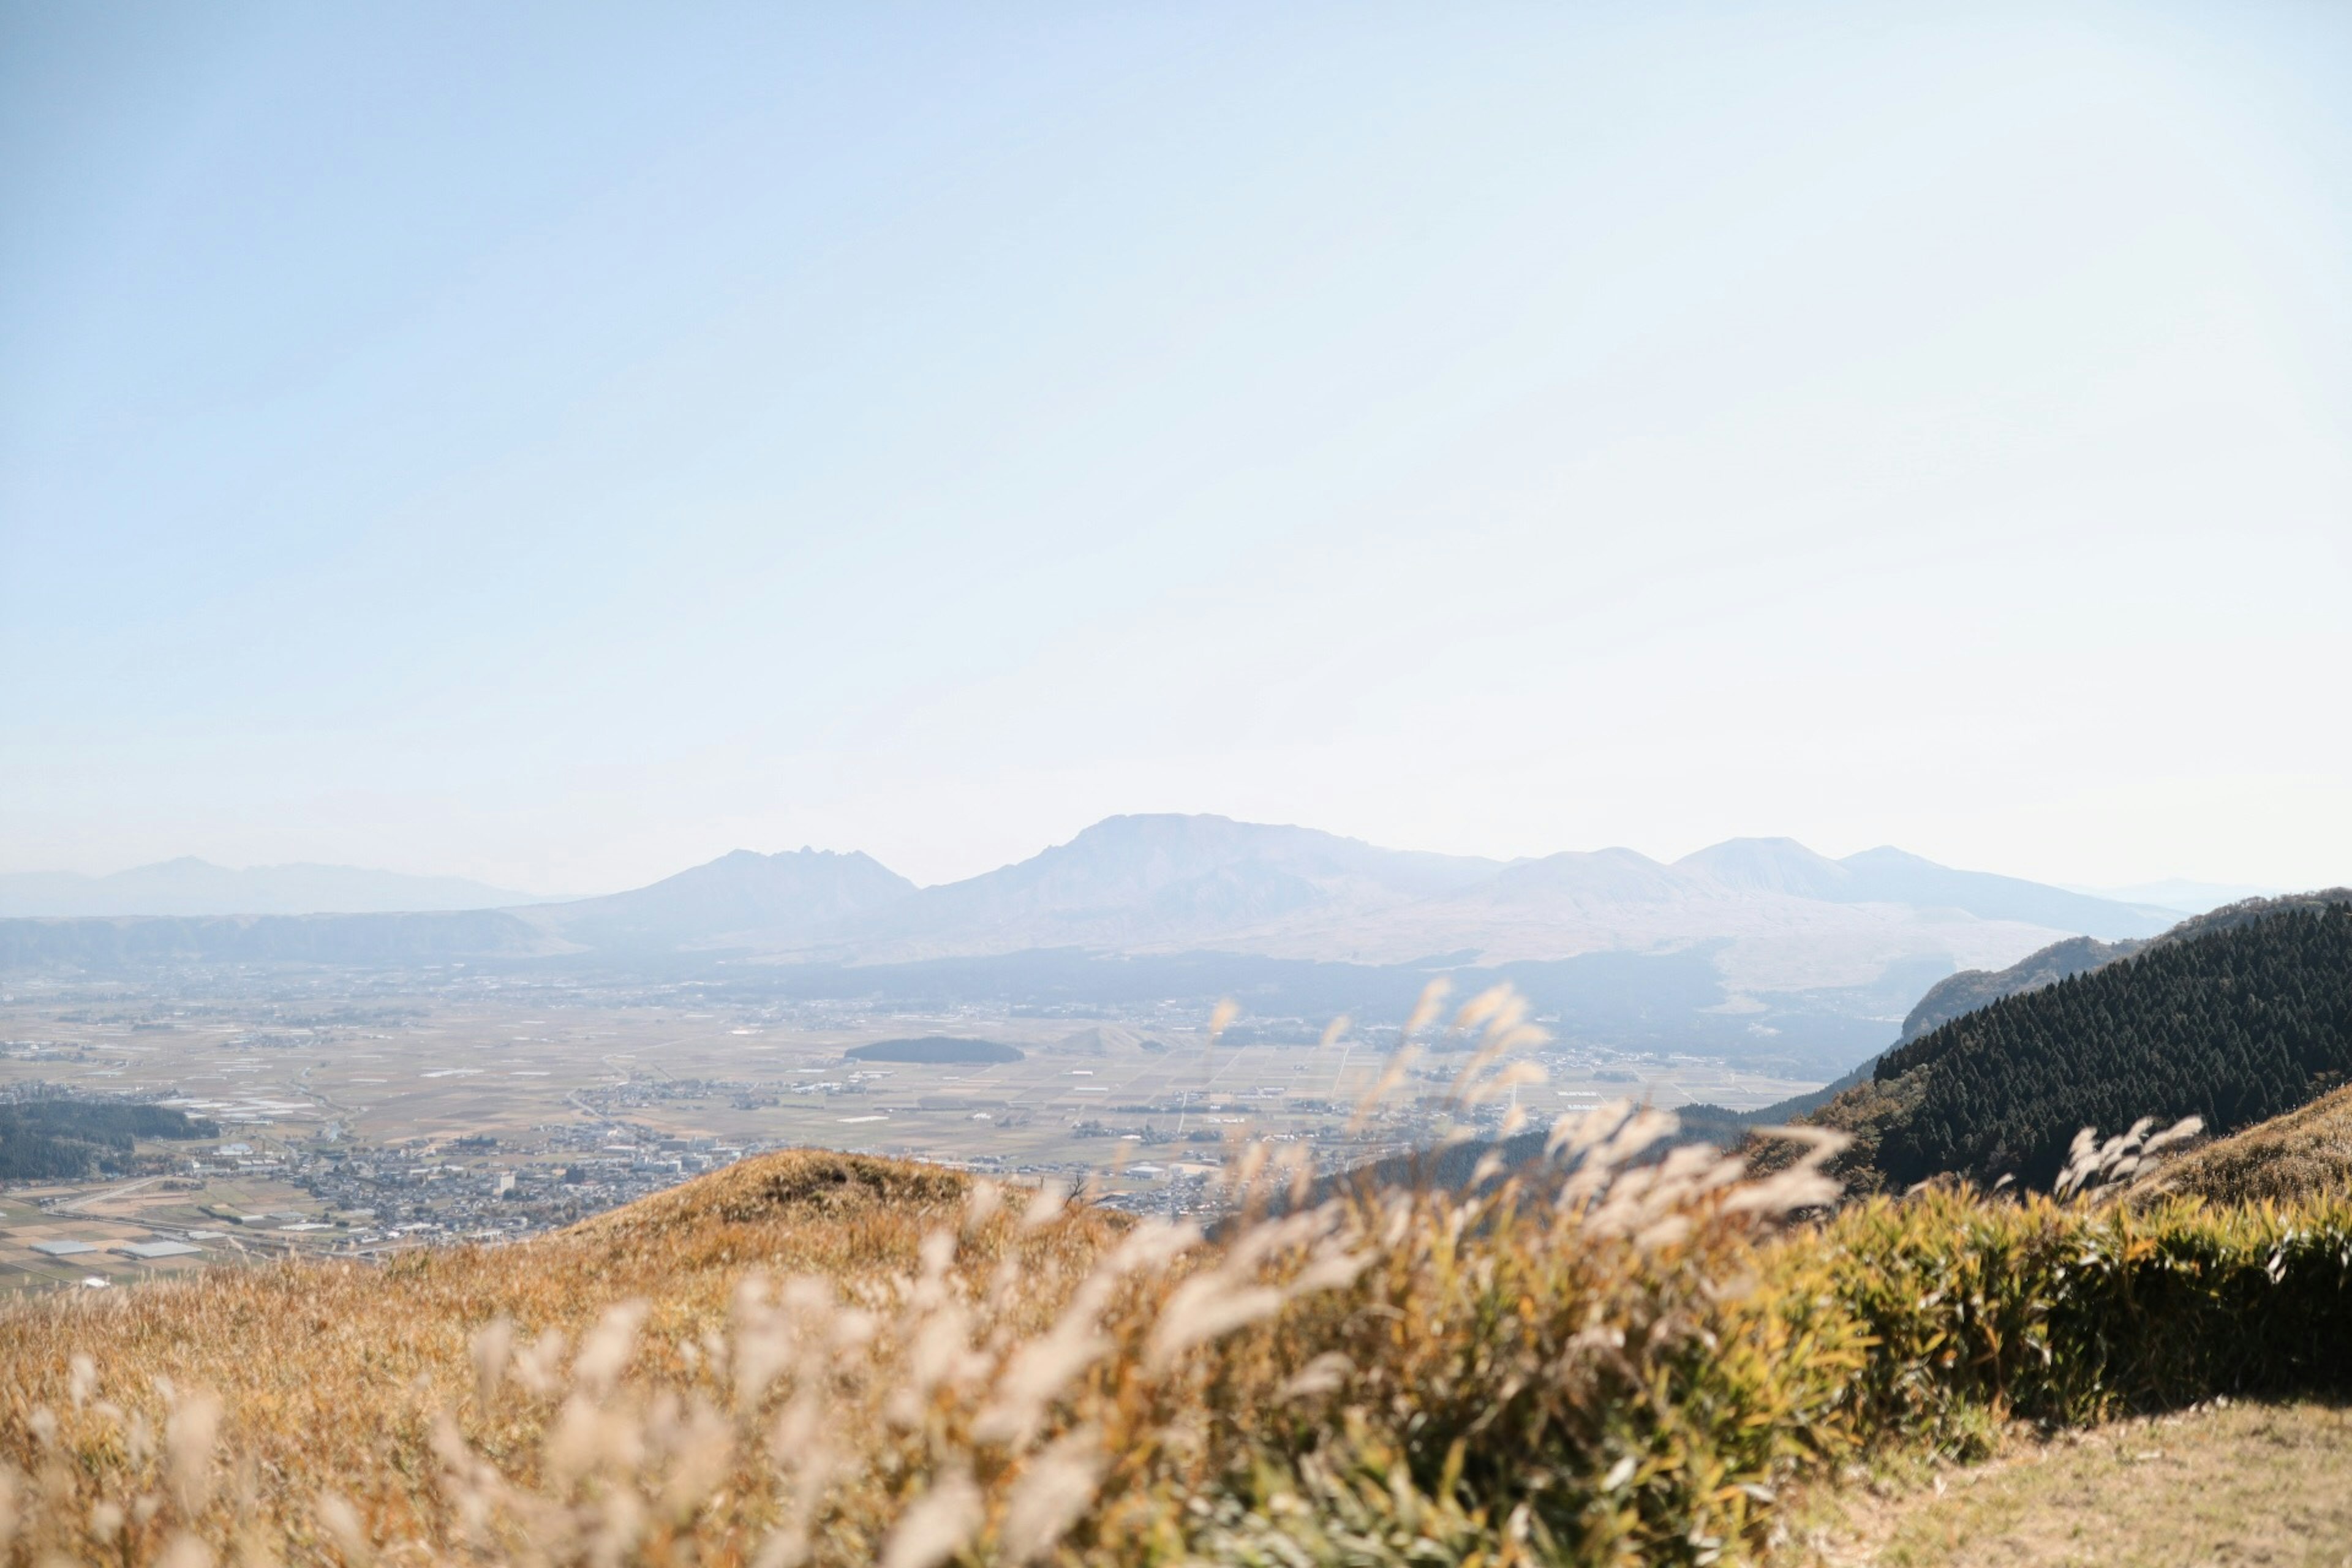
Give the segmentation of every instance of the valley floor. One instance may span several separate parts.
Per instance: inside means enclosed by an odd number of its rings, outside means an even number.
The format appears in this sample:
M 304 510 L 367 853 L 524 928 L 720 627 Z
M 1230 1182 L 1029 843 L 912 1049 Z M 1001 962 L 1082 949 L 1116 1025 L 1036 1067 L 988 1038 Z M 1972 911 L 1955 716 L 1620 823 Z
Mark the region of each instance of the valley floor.
M 2063 1434 L 2047 1441 L 2022 1436 L 1986 1465 L 1944 1470 L 1915 1488 L 1850 1490 L 1831 1499 L 1798 1560 L 1822 1568 L 2042 1568 L 2092 1563 L 2147 1568 L 2263 1564 L 2286 1568 L 2340 1568 L 2352 1563 L 2352 1407 L 2324 1404 L 2219 1403 L 2183 1413 Z

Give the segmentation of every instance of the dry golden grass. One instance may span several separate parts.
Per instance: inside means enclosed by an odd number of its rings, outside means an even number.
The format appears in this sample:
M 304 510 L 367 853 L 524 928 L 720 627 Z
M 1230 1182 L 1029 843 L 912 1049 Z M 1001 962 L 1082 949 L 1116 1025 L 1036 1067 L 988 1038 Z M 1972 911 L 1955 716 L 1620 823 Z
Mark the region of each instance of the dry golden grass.
M 2352 1563 L 2352 1411 L 2336 1405 L 2224 1402 L 2190 1410 L 2053 1435 L 2015 1432 L 1996 1459 L 1969 1469 L 1937 1468 L 1903 1485 L 1843 1489 L 1797 1556 L 1811 1568 L 2033 1568 L 2105 1564 L 2119 1568 L 2194 1568 L 2215 1563 L 2265 1563 L 2285 1568 L 2346 1568 Z
M 1229 1172 L 1236 1217 L 1215 1237 L 908 1163 L 809 1152 L 757 1159 L 551 1237 L 499 1250 L 417 1254 L 381 1270 L 298 1263 L 0 1310 L 0 1558 L 9 1562 L 656 1564 L 1230 1563 L 1308 1565 L 1728 1563 L 1769 1549 L 1781 1489 L 1883 1442 L 1962 1450 L 2012 1414 L 2069 1423 L 2220 1381 L 2324 1382 L 2352 1364 L 2352 1209 L 1989 1202 L 1965 1191 L 1868 1202 L 1791 1231 L 1789 1215 L 1835 1199 L 1826 1133 L 1796 1163 L 1763 1178 L 1704 1147 L 1655 1153 L 1673 1120 L 1622 1103 L 1557 1125 L 1552 1161 L 1517 1173 L 1481 1170 L 1468 1190 L 1354 1190 L 1311 1207 L 1315 1174 L 1294 1147 L 1237 1146 Z M 1455 1089 L 1466 1108 L 1529 1080 L 1517 1001 L 1494 992 L 1464 1007 L 1453 1027 L 1484 1037 Z M 2143 1130 L 2086 1148 L 2084 1172 L 2123 1175 L 2143 1148 Z
M 2221 1203 L 2279 1202 L 2324 1194 L 2352 1192 L 2352 1087 L 2335 1090 L 2297 1110 L 2189 1152 L 2164 1169 L 2160 1184 L 2163 1190 L 2194 1194 Z
M 0 1533 L 23 1561 L 475 1561 L 935 1564 L 947 1561 L 1517 1561 L 1569 1554 L 1632 1563 L 1662 1533 L 1707 1560 L 1758 1535 L 1766 1479 L 1814 1457 L 1811 1398 L 1774 1369 L 1851 1365 L 1859 1350 L 1753 1286 L 1758 1244 L 1791 1205 L 1822 1200 L 1830 1184 L 1807 1166 L 1757 1184 L 1706 1149 L 1637 1167 L 1671 1121 L 1622 1105 L 1558 1130 L 1573 1171 L 1539 1192 L 1506 1180 L 1479 1196 L 1391 1190 L 1302 1206 L 1315 1174 L 1295 1150 L 1236 1149 L 1237 1221 L 1212 1245 L 1190 1226 L 1118 1220 L 1047 1190 L 1017 1193 L 914 1164 L 809 1152 L 758 1159 L 549 1238 L 505 1249 L 415 1255 L 384 1270 L 293 1265 L 0 1310 L 0 1357 L 13 1373 L 0 1416 Z M 1528 1080 L 1519 1003 L 1496 992 L 1465 1007 L 1454 1027 L 1485 1037 L 1456 1089 L 1465 1107 Z M 1685 1383 L 1723 1408 L 1686 1421 L 1646 1394 Z
M 99 1504 L 98 1492 L 126 1491 L 124 1517 L 45 1542 L 77 1559 L 112 1532 L 131 1561 L 152 1556 L 168 1531 L 223 1538 L 236 1515 L 276 1549 L 300 1553 L 317 1544 L 319 1500 L 343 1497 L 374 1540 L 434 1539 L 448 1525 L 449 1508 L 432 1482 L 435 1423 L 457 1411 L 471 1440 L 536 1481 L 541 1446 L 561 1404 L 517 1386 L 487 1408 L 473 1342 L 485 1326 L 503 1322 L 521 1362 L 539 1345 L 541 1379 L 575 1363 L 554 1345 L 581 1343 L 609 1311 L 635 1300 L 647 1304 L 633 1372 L 675 1384 L 694 1385 L 698 1348 L 726 1335 L 739 1283 L 753 1269 L 778 1279 L 813 1275 L 863 1288 L 917 1271 L 923 1238 L 964 1203 L 965 1179 L 950 1172 L 814 1152 L 755 1160 L 532 1245 L 411 1255 L 385 1269 L 293 1263 L 207 1273 L 135 1290 L 56 1298 L 0 1311 L 0 1361 L 11 1373 L 0 1405 L 0 1450 L 31 1478 L 31 1492 L 58 1487 L 58 1457 L 65 1455 L 77 1517 Z M 967 1248 L 972 1268 L 1015 1258 L 1026 1278 L 1040 1283 L 1082 1274 L 1118 1228 L 1097 1212 L 1075 1208 L 1057 1224 L 1020 1237 L 1001 1224 Z M 221 1446 L 234 1458 L 205 1509 L 183 1508 L 163 1436 L 189 1394 L 201 1389 L 219 1402 Z

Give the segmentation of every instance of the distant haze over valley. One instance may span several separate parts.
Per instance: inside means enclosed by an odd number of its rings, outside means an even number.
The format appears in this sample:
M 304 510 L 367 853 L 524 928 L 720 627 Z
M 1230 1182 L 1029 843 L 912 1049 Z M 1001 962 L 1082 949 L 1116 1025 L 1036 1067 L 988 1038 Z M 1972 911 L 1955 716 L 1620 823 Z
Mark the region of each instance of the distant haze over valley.
M 1788 838 L 1736 838 L 1666 863 L 1619 847 L 1507 861 L 1391 849 L 1304 827 L 1244 823 L 1210 815 L 1113 816 L 1030 858 L 961 881 L 921 888 L 863 853 L 737 851 L 644 888 L 591 899 L 535 902 L 462 881 L 313 866 L 231 871 L 187 859 L 106 878 L 0 878 L 0 905 L 14 915 L 166 916 L 171 920 L 12 921 L 0 935 L 0 965 L 92 968 L 178 962 L 410 963 L 441 959 L 713 974 L 787 994 L 1077 1009 L 1232 994 L 1261 1018 L 1402 1013 L 1431 977 L 1470 987 L 1510 980 L 1570 1032 L 1655 1048 L 1782 1058 L 1810 1070 L 1842 1068 L 1886 1043 L 1927 987 L 1958 969 L 2000 969 L 2062 938 L 2143 939 L 2175 923 L 2195 889 L 2158 885 L 2172 903 L 2128 900 L 1939 865 L 1890 847 L 1832 859 Z
M 298 863 L 236 869 L 186 857 L 101 876 L 65 872 L 0 873 L 0 917 L 205 916 L 239 914 L 356 913 L 481 909 L 539 901 L 540 896 L 451 877 L 419 876 L 350 867 Z
M 2158 907 L 2194 915 L 2249 899 L 2276 897 L 2291 889 L 2271 885 L 2239 883 L 2215 883 L 2179 879 L 2168 879 L 2123 887 L 2086 887 L 2069 885 L 2069 889 L 2120 901 Z

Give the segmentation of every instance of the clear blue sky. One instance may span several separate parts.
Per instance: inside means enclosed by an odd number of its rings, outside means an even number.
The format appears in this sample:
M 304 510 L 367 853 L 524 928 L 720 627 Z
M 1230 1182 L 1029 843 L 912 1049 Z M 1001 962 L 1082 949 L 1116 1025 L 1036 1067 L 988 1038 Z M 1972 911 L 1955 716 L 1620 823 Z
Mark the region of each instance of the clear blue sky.
M 0 868 L 110 869 L 165 856 L 346 861 L 583 892 L 639 882 L 737 846 L 862 847 L 924 881 L 986 869 L 1118 810 L 1203 810 L 1318 825 L 1391 844 L 1507 855 L 1622 843 L 1668 856 L 1735 833 L 1790 833 L 1836 854 L 1889 840 L 1948 861 L 2084 883 L 2185 875 L 2304 885 L 2352 873 L 2352 8 L 2335 5 L 623 6 L 9 4 L 0 31 Z

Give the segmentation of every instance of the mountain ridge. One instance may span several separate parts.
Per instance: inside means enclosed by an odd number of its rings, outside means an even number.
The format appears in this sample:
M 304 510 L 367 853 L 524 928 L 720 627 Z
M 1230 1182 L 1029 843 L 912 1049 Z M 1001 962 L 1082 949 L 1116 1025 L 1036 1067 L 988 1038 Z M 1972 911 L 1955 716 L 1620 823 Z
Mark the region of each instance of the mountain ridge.
M 915 894 L 917 886 L 861 851 L 840 853 L 806 848 L 768 855 L 740 848 L 642 888 L 585 900 L 523 907 L 508 911 L 574 947 L 635 951 L 726 946 L 730 939 L 754 943 L 788 941 Z
M 1114 816 L 1026 859 L 950 883 L 920 888 L 862 852 L 738 850 L 644 887 L 596 898 L 501 906 L 548 951 L 591 953 L 739 953 L 773 963 L 898 963 L 1061 950 L 1142 954 L 1214 952 L 1392 966 L 1445 952 L 1488 963 L 1548 963 L 1597 952 L 1671 953 L 1709 943 L 1736 1007 L 1754 990 L 1867 985 L 1895 966 L 1930 962 L 1995 970 L 2065 936 L 2134 941 L 2167 929 L 2174 916 L 1990 874 L 1956 870 L 1887 847 L 1833 860 L 1788 838 L 1731 838 L 1666 864 L 1622 847 L 1509 860 L 1387 848 L 1317 829 L 1199 815 Z M 517 951 L 514 930 L 499 929 L 498 950 Z
M 1606 951 L 1665 952 L 1724 935 L 1735 940 L 1727 972 L 1736 984 L 1767 979 L 1808 942 L 1825 955 L 1801 984 L 1863 984 L 1890 963 L 1937 953 L 1961 967 L 2009 963 L 2059 935 L 2151 936 L 2179 919 L 2173 910 L 2120 904 L 1996 874 L 1956 870 L 1889 847 L 1834 861 L 1788 839 L 1732 839 L 1665 864 L 1622 847 L 1508 861 L 1389 849 L 1310 828 L 1237 822 L 1222 816 L 1159 815 L 1111 817 L 1035 856 L 957 882 L 931 886 L 819 930 L 798 929 L 765 944 L 777 958 L 889 963 L 1059 947 L 1163 952 L 1211 948 L 1311 960 L 1399 963 L 1435 952 L 1475 952 L 1492 962 L 1542 961 Z M 1741 974 L 1742 945 L 1762 951 Z
M 1697 1049 L 1775 1059 L 1792 1075 L 1832 1077 L 1889 1040 L 1923 990 L 1956 970 L 1993 972 L 2085 931 L 2131 942 L 2160 932 L 2178 917 L 1995 875 L 1956 870 L 1889 847 L 1833 860 L 1788 838 L 1730 839 L 1668 864 L 1621 847 L 1507 860 L 1387 848 L 1313 828 L 1162 813 L 1110 817 L 1033 857 L 960 881 L 920 888 L 862 852 L 737 850 L 643 888 L 592 898 L 448 915 L 287 917 L 282 923 L 15 921 L 0 933 L 0 964 L 120 967 L 208 961 L 393 964 L 489 956 L 515 964 L 724 967 L 744 983 L 787 991 L 946 1001 L 973 996 L 1016 1005 L 1137 994 L 1233 996 L 1268 1020 L 1304 1019 L 1325 1003 L 1362 1016 L 1443 975 L 1466 985 L 1509 978 L 1569 1031 L 1640 1049 Z
M 64 872 L 0 872 L 0 918 L 32 919 L 152 917 L 215 918 L 236 916 L 435 912 L 520 907 L 556 900 L 456 877 L 414 875 L 366 868 L 300 862 L 236 868 L 186 856 L 102 875 Z

